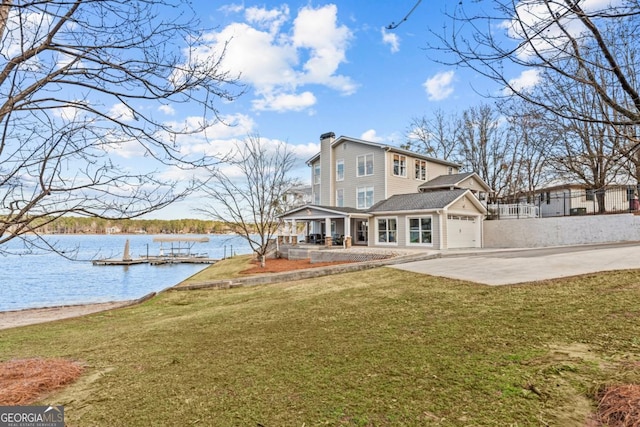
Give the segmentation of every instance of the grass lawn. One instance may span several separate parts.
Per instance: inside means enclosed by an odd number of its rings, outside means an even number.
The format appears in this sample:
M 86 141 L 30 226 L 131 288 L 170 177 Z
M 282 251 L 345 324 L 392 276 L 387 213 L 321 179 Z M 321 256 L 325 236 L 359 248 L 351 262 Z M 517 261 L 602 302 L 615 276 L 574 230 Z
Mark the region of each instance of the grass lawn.
M 63 357 L 81 361 L 88 366 L 82 379 L 43 401 L 65 405 L 65 417 L 70 426 L 342 426 L 467 426 L 583 426 L 595 408 L 594 394 L 604 384 L 640 383 L 640 271 L 612 272 L 526 285 L 491 287 L 384 268 L 262 287 L 212 291 L 167 292 L 139 306 L 52 323 L 0 331 L 0 361 L 34 357 Z

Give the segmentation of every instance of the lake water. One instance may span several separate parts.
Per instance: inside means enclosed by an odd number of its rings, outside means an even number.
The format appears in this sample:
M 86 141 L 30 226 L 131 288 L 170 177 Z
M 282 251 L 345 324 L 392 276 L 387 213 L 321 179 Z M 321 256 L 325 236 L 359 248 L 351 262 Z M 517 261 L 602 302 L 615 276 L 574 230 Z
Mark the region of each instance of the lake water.
M 24 254 L 0 256 L 0 311 L 57 306 L 62 305 L 121 301 L 139 298 L 152 292 L 156 292 L 175 285 L 208 266 L 204 264 L 169 264 L 154 266 L 143 264 L 128 266 L 94 266 L 90 260 L 102 258 L 121 258 L 126 240 L 130 240 L 130 253 L 133 258 L 146 255 L 159 255 L 160 243 L 153 243 L 153 238 L 168 236 L 138 235 L 56 235 L 44 237 L 49 241 L 55 243 L 57 247 L 73 253 L 76 261 L 69 260 L 58 254 L 43 251 L 39 253 L 29 254 L 23 250 L 24 244 L 17 239 L 8 243 L 5 249 Z M 246 241 L 238 236 L 226 235 L 208 235 L 204 236 L 188 235 L 192 237 L 208 237 L 210 242 L 194 244 L 193 252 L 207 253 L 210 258 L 221 259 L 236 254 L 247 254 L 251 251 Z

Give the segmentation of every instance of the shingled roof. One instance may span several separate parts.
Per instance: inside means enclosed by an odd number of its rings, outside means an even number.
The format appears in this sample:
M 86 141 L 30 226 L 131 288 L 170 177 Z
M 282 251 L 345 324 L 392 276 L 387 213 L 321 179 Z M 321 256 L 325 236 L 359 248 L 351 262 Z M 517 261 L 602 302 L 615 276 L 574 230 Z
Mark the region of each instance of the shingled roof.
M 464 189 L 433 191 L 422 193 L 416 193 L 396 195 L 392 196 L 373 205 L 367 212 L 371 213 L 382 212 L 405 211 L 430 210 L 445 208 L 469 190 Z
M 460 182 L 471 176 L 475 174 L 475 172 L 465 172 L 467 173 L 462 173 L 445 175 L 441 175 L 419 186 L 419 190 L 444 188 L 448 189 L 452 187 L 456 187 Z

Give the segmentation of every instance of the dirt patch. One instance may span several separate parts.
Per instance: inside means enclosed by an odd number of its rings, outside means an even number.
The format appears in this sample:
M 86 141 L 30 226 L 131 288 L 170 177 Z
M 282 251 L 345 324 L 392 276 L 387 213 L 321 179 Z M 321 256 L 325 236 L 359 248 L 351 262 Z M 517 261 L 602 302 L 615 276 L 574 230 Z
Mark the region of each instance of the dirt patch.
M 329 262 L 311 263 L 309 259 L 299 260 L 291 260 L 283 258 L 279 258 L 275 259 L 267 259 L 265 268 L 261 268 L 258 261 L 252 261 L 253 267 L 243 271 L 240 273 L 249 275 L 253 274 L 274 273 L 321 267 L 341 264 L 350 263 L 350 261 Z
M 640 385 L 632 384 L 621 385 L 609 386 L 600 391 L 598 397 L 599 401 L 597 415 L 598 420 L 604 425 L 611 427 L 640 427 Z
M 0 364 L 0 405 L 25 405 L 35 402 L 50 393 L 76 380 L 85 369 L 76 362 L 60 358 L 52 359 L 32 358 L 12 360 Z

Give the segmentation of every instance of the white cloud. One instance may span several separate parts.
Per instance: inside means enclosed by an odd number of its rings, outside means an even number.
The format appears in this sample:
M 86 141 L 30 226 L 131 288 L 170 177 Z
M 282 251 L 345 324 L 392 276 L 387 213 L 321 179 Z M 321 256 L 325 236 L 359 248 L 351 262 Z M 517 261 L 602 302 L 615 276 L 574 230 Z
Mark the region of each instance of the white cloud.
M 360 139 L 373 142 L 382 142 L 384 138 L 377 136 L 375 129 L 371 129 L 366 131 L 361 135 Z
M 245 12 L 245 18 L 249 24 L 254 24 L 260 28 L 267 29 L 269 32 L 274 34 L 278 32 L 282 26 L 289 18 L 289 9 L 287 5 L 283 5 L 280 9 L 273 9 L 269 10 L 255 7 L 247 8 Z
M 519 59 L 526 60 L 539 55 L 554 57 L 565 52 L 569 36 L 579 39 L 580 34 L 586 34 L 590 38 L 590 32 L 576 16 L 573 12 L 567 12 L 567 5 L 562 2 L 542 2 L 538 0 L 520 0 L 515 7 L 515 15 L 512 19 L 503 21 L 498 27 L 505 30 L 508 36 L 518 42 L 527 39 L 517 51 Z M 581 2 L 580 7 L 587 13 L 595 13 L 599 11 L 610 13 L 612 8 L 623 6 L 625 0 L 586 0 Z
M 525 91 L 534 87 L 539 83 L 540 79 L 540 74 L 539 70 L 535 69 L 530 69 L 524 71 L 517 77 L 508 81 L 510 87 L 505 88 L 502 92 L 506 95 L 512 94 L 512 89 L 519 92 L 521 91 Z
M 390 47 L 392 53 L 395 53 L 399 51 L 399 44 L 400 40 L 398 36 L 394 33 L 389 33 L 387 32 L 385 27 L 384 26 L 381 30 L 382 40 L 384 44 L 388 44 Z
M 444 100 L 452 94 L 454 90 L 453 85 L 455 75 L 455 71 L 447 71 L 445 72 L 440 72 L 425 81 L 423 85 L 426 91 L 429 100 L 436 101 Z
M 202 58 L 219 57 L 224 50 L 223 68 L 234 74 L 240 74 L 242 81 L 253 87 L 255 98 L 252 103 L 256 110 L 299 111 L 310 108 L 316 103 L 316 97 L 307 86 L 318 85 L 329 87 L 345 95 L 354 94 L 358 85 L 349 77 L 338 73 L 339 66 L 346 62 L 346 52 L 353 35 L 349 28 L 337 22 L 337 8 L 334 4 L 316 8 L 307 6 L 300 9 L 292 22 L 288 6 L 270 9 L 260 8 L 247 8 L 244 12 L 244 22 L 236 22 L 228 25 L 219 31 L 207 34 L 207 44 L 197 48 L 191 57 Z
M 275 95 L 267 94 L 264 98 L 255 100 L 253 102 L 253 106 L 255 110 L 264 111 L 275 111 L 279 112 L 294 111 L 302 111 L 316 104 L 316 98 L 312 93 L 307 91 L 300 94 L 283 94 Z
M 176 113 L 175 109 L 172 106 L 168 105 L 161 105 L 158 109 L 165 114 L 170 116 L 174 116 Z
M 131 122 L 137 119 L 136 118 L 133 111 L 123 103 L 119 103 L 112 106 L 108 113 L 111 119 L 123 122 Z

